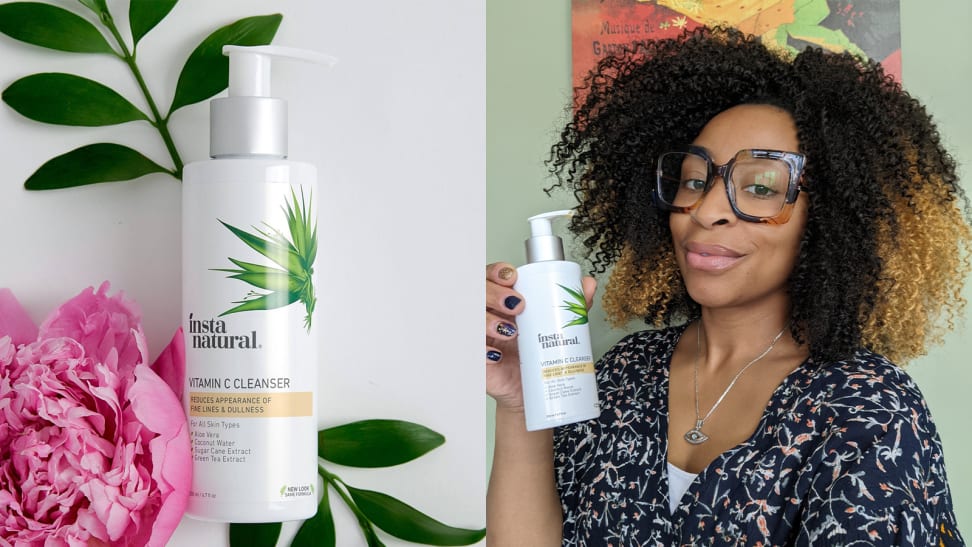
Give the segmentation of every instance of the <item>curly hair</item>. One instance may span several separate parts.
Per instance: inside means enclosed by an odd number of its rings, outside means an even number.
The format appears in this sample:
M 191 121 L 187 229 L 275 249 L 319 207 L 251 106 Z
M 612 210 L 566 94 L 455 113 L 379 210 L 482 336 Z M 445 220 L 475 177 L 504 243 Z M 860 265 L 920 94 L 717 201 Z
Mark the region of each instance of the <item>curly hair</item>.
M 794 56 L 769 49 L 755 37 L 726 28 L 700 28 L 673 39 L 637 43 L 616 56 L 604 58 L 586 79 L 571 118 L 552 149 L 548 164 L 560 187 L 572 190 L 579 203 L 569 229 L 580 238 L 594 274 L 612 270 L 602 301 L 610 319 L 620 325 L 638 316 L 657 327 L 696 317 L 700 308 L 686 292 L 675 258 L 667 213 L 653 207 L 654 160 L 662 152 L 691 142 L 715 115 L 739 104 L 766 104 L 785 109 L 795 121 L 801 151 L 807 158 L 804 174 L 809 202 L 808 219 L 795 267 L 788 281 L 792 333 L 817 360 L 845 359 L 861 345 L 903 363 L 926 352 L 962 314 L 965 303 L 960 291 L 970 268 L 972 241 L 968 200 L 957 182 L 954 160 L 944 148 L 930 114 L 875 62 L 809 48 Z

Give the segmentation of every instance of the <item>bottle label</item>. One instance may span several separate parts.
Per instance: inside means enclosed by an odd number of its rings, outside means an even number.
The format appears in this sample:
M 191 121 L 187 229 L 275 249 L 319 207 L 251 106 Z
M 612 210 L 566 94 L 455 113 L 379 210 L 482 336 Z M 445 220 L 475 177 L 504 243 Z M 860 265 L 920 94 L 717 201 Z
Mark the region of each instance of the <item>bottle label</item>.
M 587 305 L 581 288 L 578 284 L 564 281 L 564 275 L 551 271 L 521 277 L 515 288 L 524 294 L 527 302 L 523 313 L 517 317 L 519 350 L 528 430 L 532 430 L 560 425 L 594 417 L 598 414 L 595 372 L 589 332 Z

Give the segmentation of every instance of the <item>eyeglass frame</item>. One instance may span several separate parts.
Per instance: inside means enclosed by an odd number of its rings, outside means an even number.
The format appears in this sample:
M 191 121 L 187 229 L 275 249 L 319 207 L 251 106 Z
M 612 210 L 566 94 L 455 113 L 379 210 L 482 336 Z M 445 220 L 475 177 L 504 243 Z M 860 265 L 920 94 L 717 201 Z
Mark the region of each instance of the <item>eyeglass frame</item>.
M 810 192 L 808 188 L 802 185 L 805 156 L 801 153 L 768 149 L 739 149 L 729 161 L 721 165 L 716 165 L 705 148 L 695 145 L 689 145 L 673 150 L 668 150 L 658 155 L 656 170 L 656 184 L 652 196 L 655 207 L 677 213 L 689 213 L 700 205 L 713 186 L 716 176 L 720 177 L 723 181 L 731 208 L 736 217 L 744 221 L 777 225 L 786 223 L 791 216 L 793 207 L 801 191 Z M 736 204 L 734 185 L 729 184 L 729 176 L 738 156 L 747 151 L 751 158 L 781 160 L 789 167 L 789 179 L 782 209 L 776 214 L 769 217 L 760 217 L 746 214 L 739 210 Z M 698 200 L 689 206 L 678 206 L 665 202 L 662 198 L 662 160 L 664 156 L 672 153 L 691 153 L 702 157 L 707 163 L 707 179 Z

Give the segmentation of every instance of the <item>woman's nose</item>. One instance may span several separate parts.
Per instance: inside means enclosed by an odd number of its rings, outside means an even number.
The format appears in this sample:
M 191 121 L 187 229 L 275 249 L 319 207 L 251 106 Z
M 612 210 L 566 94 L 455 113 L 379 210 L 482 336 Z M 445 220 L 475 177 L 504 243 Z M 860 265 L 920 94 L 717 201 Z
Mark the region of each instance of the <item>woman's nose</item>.
M 725 182 L 722 176 L 716 175 L 708 192 L 703 195 L 699 204 L 692 212 L 693 219 L 704 226 L 713 226 L 727 224 L 735 221 L 736 217 L 730 203 Z

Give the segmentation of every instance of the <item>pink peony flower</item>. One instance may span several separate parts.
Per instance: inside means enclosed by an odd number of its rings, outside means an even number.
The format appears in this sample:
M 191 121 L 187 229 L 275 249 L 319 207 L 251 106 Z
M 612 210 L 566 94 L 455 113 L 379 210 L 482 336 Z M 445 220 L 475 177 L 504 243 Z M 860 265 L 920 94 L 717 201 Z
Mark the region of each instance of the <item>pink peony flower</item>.
M 184 350 L 181 330 L 152 367 L 148 367 L 146 344 L 136 306 L 121 295 L 107 296 L 108 282 L 95 291 L 90 287 L 61 306 L 37 329 L 8 289 L 0 289 L 0 545 L 29 546 L 163 546 L 179 523 L 187 503 L 191 469 L 190 448 L 186 418 L 179 397 L 184 369 Z

